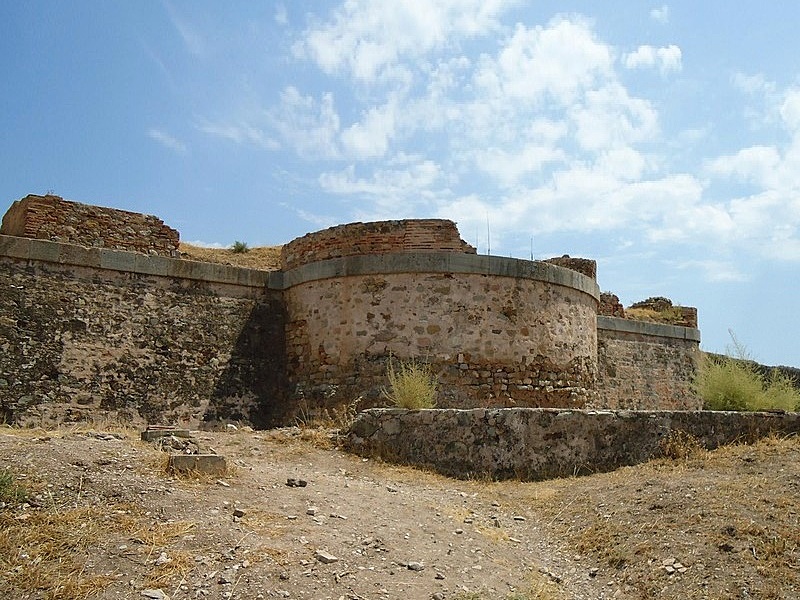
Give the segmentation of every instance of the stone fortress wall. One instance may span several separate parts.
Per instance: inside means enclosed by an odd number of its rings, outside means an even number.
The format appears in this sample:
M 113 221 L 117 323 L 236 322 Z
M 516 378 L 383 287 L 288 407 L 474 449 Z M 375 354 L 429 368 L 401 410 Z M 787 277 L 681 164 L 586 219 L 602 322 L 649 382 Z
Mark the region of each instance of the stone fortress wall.
M 179 235 L 154 217 L 141 217 L 154 228 L 137 227 L 131 213 L 70 203 L 53 196 L 30 196 L 12 205 L 0 234 L 0 418 L 19 422 L 74 419 L 107 412 L 146 422 L 175 422 L 195 426 L 202 421 L 241 420 L 261 427 L 290 423 L 297 412 L 336 407 L 360 397 L 360 407 L 381 405 L 387 360 L 411 358 L 429 362 L 440 381 L 440 406 L 461 408 L 514 406 L 695 409 L 701 406 L 689 387 L 700 343 L 697 327 L 643 323 L 597 313 L 613 303 L 597 287 L 594 261 L 564 257 L 547 261 L 531 261 L 479 255 L 460 238 L 454 222 L 430 219 L 344 225 L 304 236 L 284 246 L 281 271 L 265 272 L 173 258 Z M 19 227 L 35 220 L 50 223 L 48 228 Z M 85 238 L 83 220 L 94 220 Z

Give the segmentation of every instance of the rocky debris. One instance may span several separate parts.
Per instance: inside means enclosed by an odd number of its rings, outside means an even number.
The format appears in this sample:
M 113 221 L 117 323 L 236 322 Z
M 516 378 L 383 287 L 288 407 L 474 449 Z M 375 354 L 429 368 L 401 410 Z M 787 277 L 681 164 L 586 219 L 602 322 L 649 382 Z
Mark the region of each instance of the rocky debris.
M 409 562 L 406 566 L 409 570 L 418 572 L 424 570 L 425 567 L 419 562 Z
M 159 589 L 146 589 L 141 591 L 141 595 L 152 600 L 170 600 L 170 596 L 166 594 L 163 590 Z
M 286 487 L 306 487 L 308 483 L 306 480 L 297 478 L 287 478 Z
M 670 557 L 663 560 L 661 565 L 665 572 L 670 575 L 681 574 L 685 573 L 689 568 L 673 557 Z
M 318 561 L 324 564 L 330 564 L 338 562 L 339 558 L 323 550 L 317 550 L 314 554 L 314 558 Z
M 150 425 L 140 434 L 143 441 L 151 442 L 159 449 L 166 452 L 175 452 L 193 455 L 201 454 L 201 449 L 199 443 L 192 436 L 189 430 L 171 426 Z

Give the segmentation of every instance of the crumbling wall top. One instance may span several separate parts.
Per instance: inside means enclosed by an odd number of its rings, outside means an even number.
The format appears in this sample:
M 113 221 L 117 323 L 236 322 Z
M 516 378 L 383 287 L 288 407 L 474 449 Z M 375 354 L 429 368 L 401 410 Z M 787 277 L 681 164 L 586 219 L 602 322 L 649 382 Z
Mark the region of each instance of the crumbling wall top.
M 596 281 L 596 261 L 590 259 L 580 258 L 574 258 L 567 255 L 562 255 L 564 256 L 548 259 L 544 261 L 552 264 L 578 272 Z
M 89 247 L 99 247 L 164 256 L 177 256 L 180 236 L 178 231 L 165 225 L 163 221 L 155 216 L 68 201 L 56 195 L 47 194 L 43 196 L 29 195 L 13 203 L 3 218 L 0 234 L 54 241 Z
M 449 220 L 437 219 L 415 219 L 346 224 L 308 234 L 282 246 L 281 266 L 284 271 L 305 264 L 347 256 L 410 252 L 450 252 L 476 254 L 476 249 L 461 239 L 455 223 Z

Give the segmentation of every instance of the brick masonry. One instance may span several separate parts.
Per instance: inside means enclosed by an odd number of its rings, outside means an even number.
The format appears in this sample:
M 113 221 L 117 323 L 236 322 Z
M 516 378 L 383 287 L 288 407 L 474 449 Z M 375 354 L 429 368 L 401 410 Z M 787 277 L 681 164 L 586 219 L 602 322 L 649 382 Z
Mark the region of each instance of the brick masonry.
M 420 220 L 401 220 L 341 225 L 303 236 L 284 245 L 282 251 L 282 270 L 289 270 L 304 264 L 348 256 L 406 252 L 438 252 L 445 251 L 475 254 L 477 250 L 462 240 L 454 222 L 448 220 L 430 219 Z
M 87 247 L 99 247 L 173 257 L 178 256 L 179 236 L 178 231 L 165 225 L 162 220 L 154 216 L 72 202 L 55 195 L 29 195 L 13 204 L 3 218 L 0 234 L 55 241 Z

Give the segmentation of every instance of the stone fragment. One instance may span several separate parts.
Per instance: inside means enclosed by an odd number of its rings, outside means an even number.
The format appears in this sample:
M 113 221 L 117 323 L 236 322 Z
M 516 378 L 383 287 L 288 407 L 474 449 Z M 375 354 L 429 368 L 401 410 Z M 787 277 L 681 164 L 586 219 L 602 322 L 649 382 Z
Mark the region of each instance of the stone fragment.
M 188 429 L 183 429 L 171 426 L 157 426 L 151 425 L 141 432 L 141 439 L 144 441 L 153 441 L 160 438 L 170 436 L 181 438 L 190 438 L 190 433 Z
M 141 591 L 141 595 L 152 600 L 170 600 L 170 597 L 163 590 L 159 589 L 146 589 Z
M 227 471 L 227 466 L 225 457 L 212 454 L 197 454 L 191 455 L 177 454 L 173 454 L 169 456 L 168 469 L 171 472 L 210 475 L 224 475 Z
M 330 564 L 338 562 L 339 558 L 325 551 L 321 550 L 317 550 L 314 555 L 315 559 L 320 562 L 324 564 Z
M 420 563 L 418 562 L 409 562 L 406 567 L 410 570 L 418 572 L 424 570 L 424 566 Z
M 245 516 L 245 511 L 239 508 L 235 508 L 233 512 L 233 517 L 236 518 L 241 518 Z

